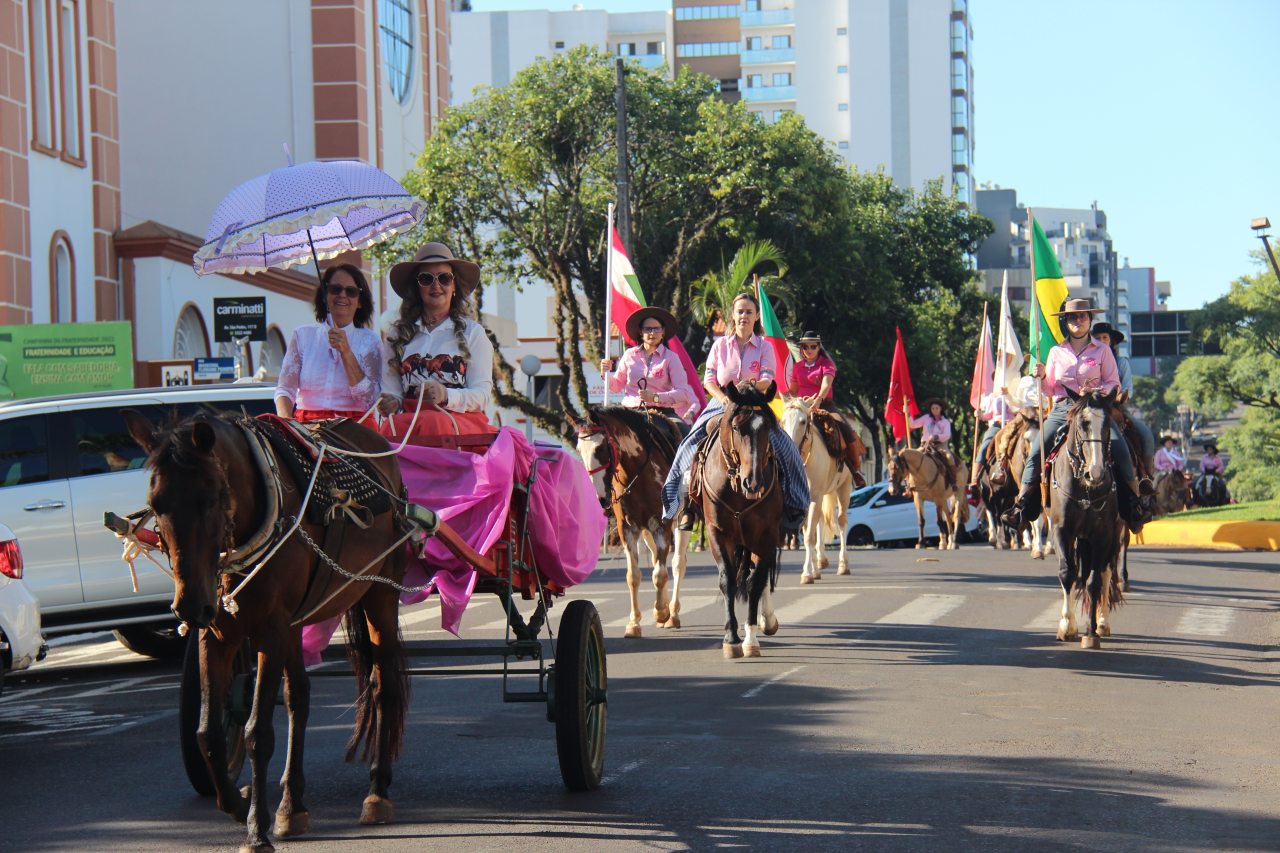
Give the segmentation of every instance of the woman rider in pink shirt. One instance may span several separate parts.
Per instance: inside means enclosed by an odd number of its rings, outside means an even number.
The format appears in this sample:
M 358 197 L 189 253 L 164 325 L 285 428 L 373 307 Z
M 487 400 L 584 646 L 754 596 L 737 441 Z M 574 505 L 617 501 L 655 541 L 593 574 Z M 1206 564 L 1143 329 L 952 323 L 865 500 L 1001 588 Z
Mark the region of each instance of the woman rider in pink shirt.
M 1110 391 L 1119 385 L 1118 368 L 1110 347 L 1091 338 L 1092 315 L 1102 311 L 1092 307 L 1089 299 L 1065 299 L 1062 309 L 1054 314 L 1064 326 L 1065 340 L 1052 349 L 1046 364 L 1036 364 L 1032 375 L 1043 380 L 1044 391 L 1054 402 L 1052 411 L 1044 423 L 1044 446 L 1051 448 L 1055 444 L 1060 431 L 1065 428 L 1072 394 L 1077 395 L 1090 390 Z M 1150 481 L 1138 482 L 1127 443 L 1113 420 L 1111 424 L 1111 453 L 1115 469 L 1138 500 L 1122 501 L 1120 506 L 1132 508 L 1126 519 L 1134 533 L 1141 530 L 1144 498 L 1153 491 Z M 1005 514 L 1004 520 L 1018 526 L 1036 519 L 1041 511 L 1039 483 L 1041 478 L 1040 443 L 1033 442 L 1023 471 L 1022 488 L 1016 505 Z
M 825 351 L 819 334 L 815 331 L 805 331 L 796 343 L 802 357 L 792 364 L 789 379 L 790 391 L 811 409 L 823 409 L 832 416 L 831 420 L 843 438 L 846 450 L 846 460 L 859 488 L 866 484 L 859 469 L 860 453 L 865 453 L 865 448 L 847 419 L 833 407 L 833 391 L 836 368 L 835 363 Z
M 926 412 L 911 420 L 910 428 L 922 428 L 922 443 L 932 441 L 942 445 L 948 444 L 951 437 L 951 423 L 945 413 L 945 404 L 940 398 L 932 398 L 926 402 Z
M 683 481 L 699 443 L 705 434 L 707 420 L 723 411 L 727 398 L 721 387 L 750 380 L 762 391 L 775 379 L 776 359 L 771 346 L 763 339 L 759 316 L 759 305 L 754 295 L 745 292 L 736 296 L 732 303 L 726 334 L 714 342 L 709 353 L 704 374 L 704 387 L 711 399 L 679 447 L 663 488 L 664 519 L 674 519 L 685 502 L 686 494 Z M 779 464 L 785 504 L 782 525 L 785 530 L 797 529 L 807 511 L 809 500 L 807 477 L 798 449 L 783 430 L 775 425 L 771 434 L 771 445 Z M 681 525 L 684 530 L 692 526 L 692 519 L 686 516 Z
M 614 359 L 606 358 L 601 361 L 600 368 L 607 381 L 611 393 L 623 393 L 621 404 L 625 407 L 654 409 L 668 416 L 678 425 L 682 436 L 688 433 L 690 420 L 698 413 L 699 402 L 681 361 L 665 345 L 676 332 L 678 322 L 671 313 L 659 307 L 646 307 L 635 310 L 626 321 L 626 329 L 629 339 L 641 342 L 623 352 L 614 371 Z

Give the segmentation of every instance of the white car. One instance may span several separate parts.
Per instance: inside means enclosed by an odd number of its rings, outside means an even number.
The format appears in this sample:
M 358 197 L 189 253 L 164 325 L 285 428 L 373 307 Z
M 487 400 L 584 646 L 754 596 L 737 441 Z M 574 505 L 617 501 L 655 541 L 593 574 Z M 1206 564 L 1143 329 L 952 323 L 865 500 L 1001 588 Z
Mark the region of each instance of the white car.
M 918 521 L 915 506 L 911 496 L 902 494 L 889 495 L 887 480 L 857 490 L 853 493 L 847 516 L 847 542 L 851 545 L 872 545 L 899 542 L 916 543 L 919 534 Z M 939 535 L 934 505 L 926 502 L 924 512 L 925 538 L 936 540 Z M 978 514 L 971 508 L 964 532 L 970 538 L 979 526 Z M 963 535 L 959 538 L 964 541 L 967 536 Z
M 45 656 L 47 649 L 40 630 L 40 615 L 38 603 L 23 582 L 23 562 L 18 540 L 7 526 L 0 524 L 0 692 L 3 692 L 3 679 L 8 673 L 25 669 Z
M 6 524 L 22 543 L 26 585 L 39 601 L 43 631 L 49 636 L 113 629 L 120 642 L 137 653 L 155 657 L 176 657 L 182 653 L 186 641 L 176 634 L 177 621 L 169 611 L 173 596 L 173 581 L 147 559 L 136 560 L 139 590 L 135 593 L 127 565 L 121 560 L 122 544 L 102 523 L 105 511 L 124 515 L 144 507 L 150 475 L 143 467 L 146 455 L 127 432 L 121 409 L 138 409 L 158 424 L 199 411 L 246 410 L 250 415 L 273 410 L 274 385 L 252 383 L 126 390 L 0 402 L 0 523 Z

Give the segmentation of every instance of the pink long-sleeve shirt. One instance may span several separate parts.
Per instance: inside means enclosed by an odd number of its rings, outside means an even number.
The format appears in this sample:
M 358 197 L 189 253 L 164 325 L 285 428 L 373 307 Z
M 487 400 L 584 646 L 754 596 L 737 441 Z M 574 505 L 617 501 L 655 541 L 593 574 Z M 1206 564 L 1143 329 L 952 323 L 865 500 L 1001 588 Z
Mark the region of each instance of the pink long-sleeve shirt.
M 1220 475 L 1224 472 L 1225 464 L 1220 455 L 1210 455 L 1206 454 L 1201 460 L 1200 469 L 1202 473 L 1208 473 L 1213 472 Z
M 704 382 L 714 381 L 722 387 L 748 380 L 774 379 L 776 375 L 776 358 L 772 348 L 760 335 L 753 335 L 744 347 L 740 347 L 734 334 L 727 334 L 716 340 L 710 350 L 703 376 Z
M 935 419 L 929 412 L 916 417 L 911 420 L 911 428 L 923 428 L 922 440 L 935 439 L 944 443 L 949 441 L 951 436 L 951 425 L 949 420 L 944 416 Z
M 1157 470 L 1174 470 L 1181 471 L 1185 470 L 1185 458 L 1176 450 L 1172 450 L 1162 447 L 1155 454 L 1154 459 L 1154 463 Z
M 658 397 L 657 405 L 673 409 L 682 417 L 696 402 L 697 398 L 690 384 L 690 380 L 679 358 L 664 345 L 660 345 L 653 353 L 646 354 L 641 346 L 628 348 L 620 358 L 613 373 L 608 376 L 609 388 L 612 393 L 623 392 L 622 406 L 639 407 L 642 402 L 639 395 L 641 378 L 645 381 L 645 391 L 656 393 Z
M 1077 395 L 1086 390 L 1097 389 L 1106 392 L 1119 385 L 1119 371 L 1111 348 L 1091 338 L 1089 343 L 1078 356 L 1072 349 L 1068 340 L 1052 348 L 1046 363 L 1046 375 L 1044 381 L 1045 392 L 1053 401 L 1067 396 L 1067 390 Z

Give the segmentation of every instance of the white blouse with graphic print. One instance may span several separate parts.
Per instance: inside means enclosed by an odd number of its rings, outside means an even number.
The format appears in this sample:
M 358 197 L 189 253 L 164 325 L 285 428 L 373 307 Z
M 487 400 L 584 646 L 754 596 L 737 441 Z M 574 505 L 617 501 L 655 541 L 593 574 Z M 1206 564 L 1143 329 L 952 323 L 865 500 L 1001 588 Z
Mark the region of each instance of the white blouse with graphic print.
M 448 318 L 430 331 L 420 320 L 415 327 L 415 335 L 403 350 L 398 371 L 389 364 L 395 353 L 385 337 L 393 331 L 389 326 L 383 333 L 382 393 L 404 400 L 407 394 L 413 394 L 426 380 L 435 379 L 447 389 L 447 399 L 443 407 L 455 411 L 484 411 L 490 400 L 493 383 L 493 347 L 482 326 L 474 320 L 463 318 L 464 336 L 471 357 L 464 362 L 455 336 L 453 319 Z

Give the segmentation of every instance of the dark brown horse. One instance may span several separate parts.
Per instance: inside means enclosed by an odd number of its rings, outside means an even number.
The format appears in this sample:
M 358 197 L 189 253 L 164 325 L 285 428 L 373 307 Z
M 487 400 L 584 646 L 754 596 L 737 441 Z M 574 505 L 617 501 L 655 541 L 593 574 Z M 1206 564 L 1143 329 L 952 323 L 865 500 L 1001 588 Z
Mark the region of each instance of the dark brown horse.
M 624 637 L 642 637 L 639 595 L 641 576 L 638 547 L 642 538 L 646 541 L 652 558 L 652 580 L 657 594 L 652 617 L 660 628 L 681 628 L 679 591 L 686 571 L 686 557 L 689 535 L 662 518 L 662 487 L 681 439 L 678 429 L 663 415 L 620 406 L 600 407 L 589 407 L 584 421 L 572 421 L 577 433 L 577 449 L 603 503 L 611 509 L 626 556 L 631 609 Z M 669 577 L 674 579 L 668 603 L 667 586 Z
M 248 419 L 199 415 L 159 431 L 141 413 L 124 412 L 131 436 L 149 453 L 147 464 L 152 471 L 148 498 L 175 580 L 174 614 L 186 625 L 198 628 L 202 707 L 197 738 L 209 768 L 219 807 L 249 827 L 242 851 L 271 851 L 268 764 L 275 746 L 272 716 L 282 673 L 289 724 L 288 749 L 282 782 L 283 797 L 275 816 L 275 834 L 282 837 L 305 833 L 309 825 L 302 765 L 311 689 L 302 659 L 301 626 L 346 613 L 350 655 L 357 674 L 355 728 L 346 753 L 351 761 L 363 743 L 362 758 L 370 760 L 370 789 L 360 816 L 361 823 L 386 823 L 393 817 L 388 793 L 392 762 L 400 749 L 407 706 L 407 676 L 399 632 L 397 591 L 388 584 L 346 580 L 328 566 L 318 550 L 320 543 L 347 572 L 402 581 L 404 572 L 403 536 L 396 505 L 402 493 L 398 464 L 390 456 L 372 460 L 394 508 L 373 517 L 370 527 L 335 537 L 326 525 L 312 523 L 301 505 L 309 482 L 296 482 L 269 443 L 259 442 Z M 233 659 L 247 641 L 257 654 L 257 675 L 246 739 L 252 775 L 247 801 L 228 774 L 223 708 L 231 679 Z M 326 427 L 330 446 L 369 453 L 387 450 L 388 444 L 376 433 L 347 420 Z M 249 577 L 244 551 L 255 551 L 250 563 L 267 559 L 261 570 Z M 298 529 L 280 542 L 281 530 L 269 524 L 277 516 L 286 532 L 300 516 Z
M 695 487 L 719 574 L 719 588 L 725 599 L 727 617 L 722 647 L 725 658 L 757 657 L 761 654 L 757 628 L 772 636 L 779 628 L 770 596 L 777 583 L 777 556 L 784 499 L 779 464 L 772 450 L 771 435 L 778 422 L 769 405 L 777 392 L 773 382 L 763 394 L 749 382 L 739 387 L 725 386 L 728 402 L 723 413 L 707 422 L 707 434 L 699 448 L 700 470 Z M 735 600 L 747 602 L 748 610 L 744 641 L 739 642 Z
M 1051 463 L 1051 501 L 1048 513 L 1060 560 L 1059 578 L 1064 600 L 1057 635 L 1058 641 L 1080 637 L 1082 647 L 1095 649 L 1101 646 L 1100 637 L 1111 634 L 1107 613 L 1124 601 L 1115 570 L 1117 558 L 1127 530 L 1119 514 L 1116 488 L 1127 489 L 1125 483 L 1117 483 L 1112 471 L 1110 445 L 1110 409 L 1115 403 L 1116 393 L 1088 392 L 1071 406 L 1065 440 Z M 1078 634 L 1071 599 L 1073 588 L 1081 602 L 1084 620 L 1083 635 Z

